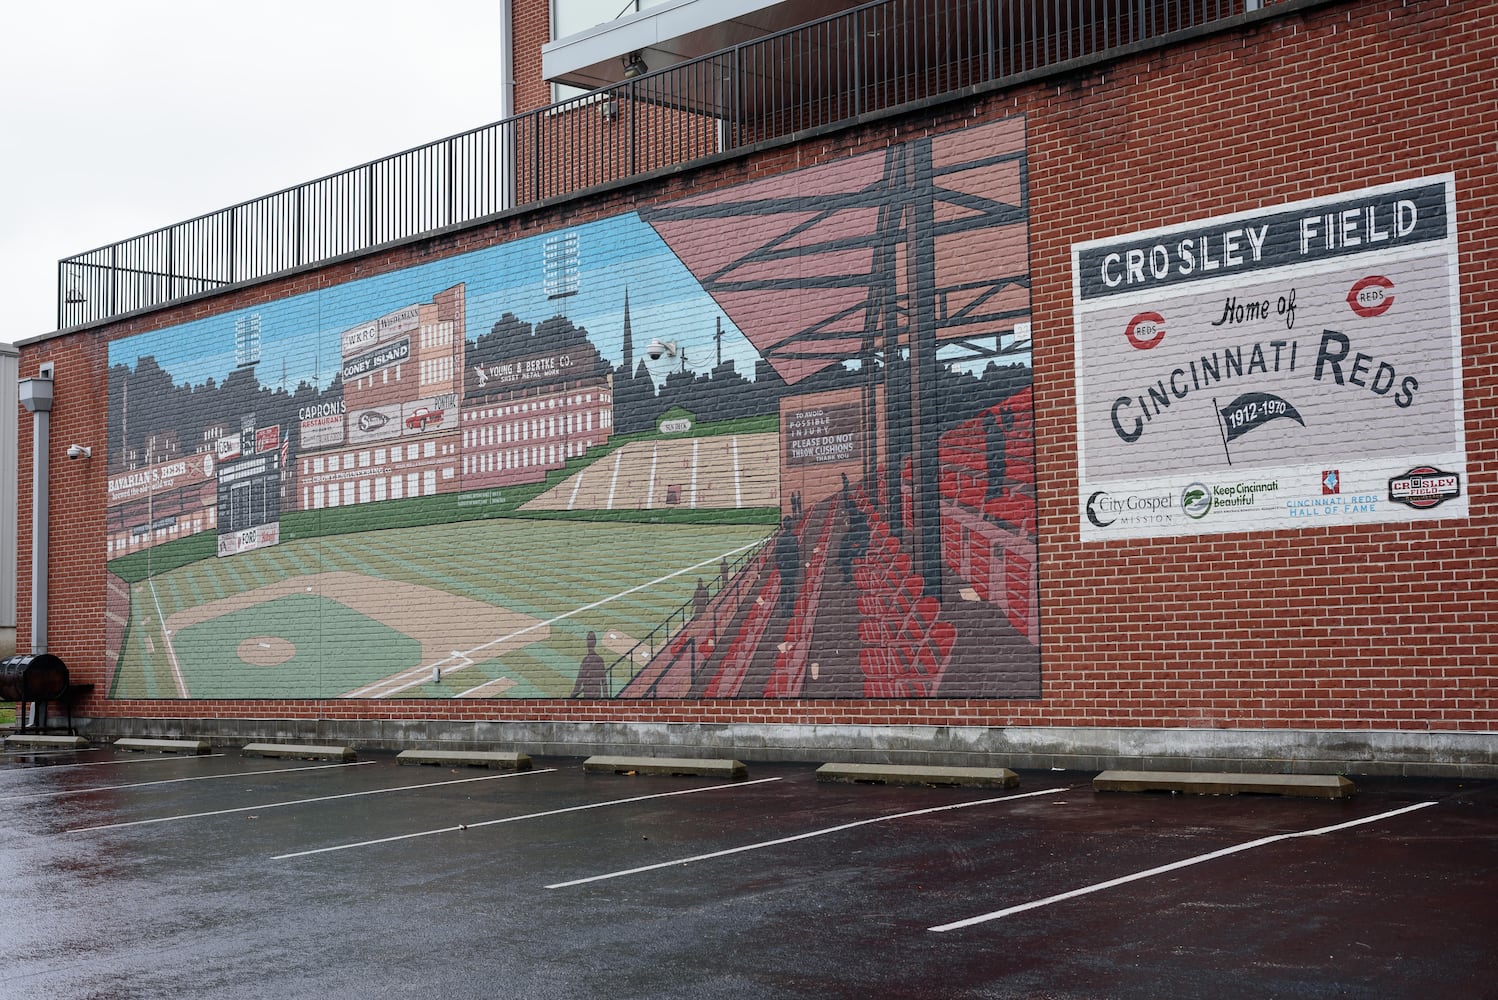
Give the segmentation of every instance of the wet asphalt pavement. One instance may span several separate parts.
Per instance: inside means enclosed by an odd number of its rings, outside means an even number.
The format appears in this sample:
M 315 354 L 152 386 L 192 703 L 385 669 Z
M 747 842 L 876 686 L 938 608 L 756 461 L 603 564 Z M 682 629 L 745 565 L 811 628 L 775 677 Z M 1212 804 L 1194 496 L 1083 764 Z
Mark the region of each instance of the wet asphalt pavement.
M 1498 997 L 1498 782 L 1363 779 L 1349 801 L 1093 793 L 1088 772 L 1026 772 L 1014 791 L 818 784 L 812 765 L 751 765 L 749 781 L 584 774 L 581 759 L 538 759 L 531 773 L 396 765 L 392 754 L 366 753 L 353 765 L 243 758 L 234 749 L 194 758 L 104 750 L 0 756 L 0 998 L 7 1000 L 165 1000 L 169 998 L 821 998 Z

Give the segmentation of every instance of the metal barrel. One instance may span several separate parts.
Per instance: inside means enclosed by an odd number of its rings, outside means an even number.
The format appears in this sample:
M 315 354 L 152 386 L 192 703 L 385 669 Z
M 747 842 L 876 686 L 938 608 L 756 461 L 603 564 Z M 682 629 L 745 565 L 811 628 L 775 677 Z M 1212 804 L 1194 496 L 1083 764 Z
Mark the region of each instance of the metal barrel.
M 68 671 L 63 661 L 57 656 L 45 653 L 11 656 L 0 661 L 0 701 L 52 701 L 61 697 L 69 685 Z

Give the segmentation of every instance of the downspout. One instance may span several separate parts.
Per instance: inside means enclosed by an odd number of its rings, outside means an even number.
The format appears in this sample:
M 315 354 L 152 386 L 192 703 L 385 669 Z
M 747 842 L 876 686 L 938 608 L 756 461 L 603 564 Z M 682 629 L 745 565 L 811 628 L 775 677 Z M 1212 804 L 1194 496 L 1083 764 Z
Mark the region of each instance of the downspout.
M 500 108 L 500 120 L 506 123 L 500 138 L 501 154 L 501 199 L 500 208 L 504 210 L 514 207 L 516 196 L 516 161 L 517 123 L 510 121 L 515 113 L 513 0 L 499 0 L 500 26 L 499 38 Z
M 31 571 L 32 591 L 31 653 L 46 653 L 48 609 L 47 570 L 48 560 L 49 466 L 50 414 L 53 401 L 53 364 L 45 363 L 40 366 L 37 377 L 20 380 L 20 401 L 33 416 L 32 493 L 32 538 Z
M 13 346 L 0 343 L 0 657 L 10 657 L 16 649 L 17 601 L 16 573 L 17 567 L 17 486 L 18 430 L 16 414 L 19 403 L 19 351 Z

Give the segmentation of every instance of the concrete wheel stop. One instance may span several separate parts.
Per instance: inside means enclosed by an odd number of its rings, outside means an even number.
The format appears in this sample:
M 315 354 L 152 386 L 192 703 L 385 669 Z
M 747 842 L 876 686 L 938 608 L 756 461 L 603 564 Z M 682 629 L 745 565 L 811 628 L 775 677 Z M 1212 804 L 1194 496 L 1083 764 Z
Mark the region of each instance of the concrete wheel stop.
M 354 761 L 357 755 L 352 747 L 342 746 L 310 745 L 265 743 L 249 743 L 241 749 L 242 756 L 301 759 Z
M 524 771 L 531 769 L 532 763 L 528 755 L 516 752 L 492 751 L 426 750 L 404 750 L 397 755 L 397 763 L 402 764 L 466 766 Z
M 117 749 L 140 752 L 147 751 L 167 753 L 205 754 L 211 751 L 211 744 L 208 740 L 140 738 L 123 737 L 116 740 L 112 745 Z
M 1226 772 L 1193 772 L 1108 770 L 1093 778 L 1094 791 L 1144 792 L 1157 791 L 1210 795 L 1255 794 L 1335 799 L 1348 797 L 1355 792 L 1355 784 L 1344 777 L 1333 775 L 1294 775 Z
M 741 762 L 729 759 L 610 756 L 593 756 L 585 760 L 584 768 L 586 772 L 624 774 L 721 777 L 736 780 L 747 778 L 748 768 Z
M 819 767 L 816 773 L 818 781 L 890 785 L 1008 788 L 1016 787 L 1019 783 L 1018 774 L 1005 768 L 847 763 L 830 763 Z
M 4 742 L 7 747 L 23 747 L 65 749 L 76 749 L 87 748 L 91 745 L 85 737 L 75 736 L 32 734 L 15 734 L 6 737 Z

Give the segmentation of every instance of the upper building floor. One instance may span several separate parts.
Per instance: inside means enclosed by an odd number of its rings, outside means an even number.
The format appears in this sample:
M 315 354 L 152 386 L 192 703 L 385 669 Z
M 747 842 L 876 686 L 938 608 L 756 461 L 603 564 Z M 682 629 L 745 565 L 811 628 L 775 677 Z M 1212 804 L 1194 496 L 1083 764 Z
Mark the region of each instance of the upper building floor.
M 971 93 L 1081 69 L 1098 62 L 1318 4 L 1324 0 L 1025 0 L 882 0 L 854 5 L 845 0 L 500 0 L 505 31 L 497 46 L 506 84 L 499 121 L 59 261 L 57 328 L 80 327 L 308 268 L 696 163 L 705 162 Z

